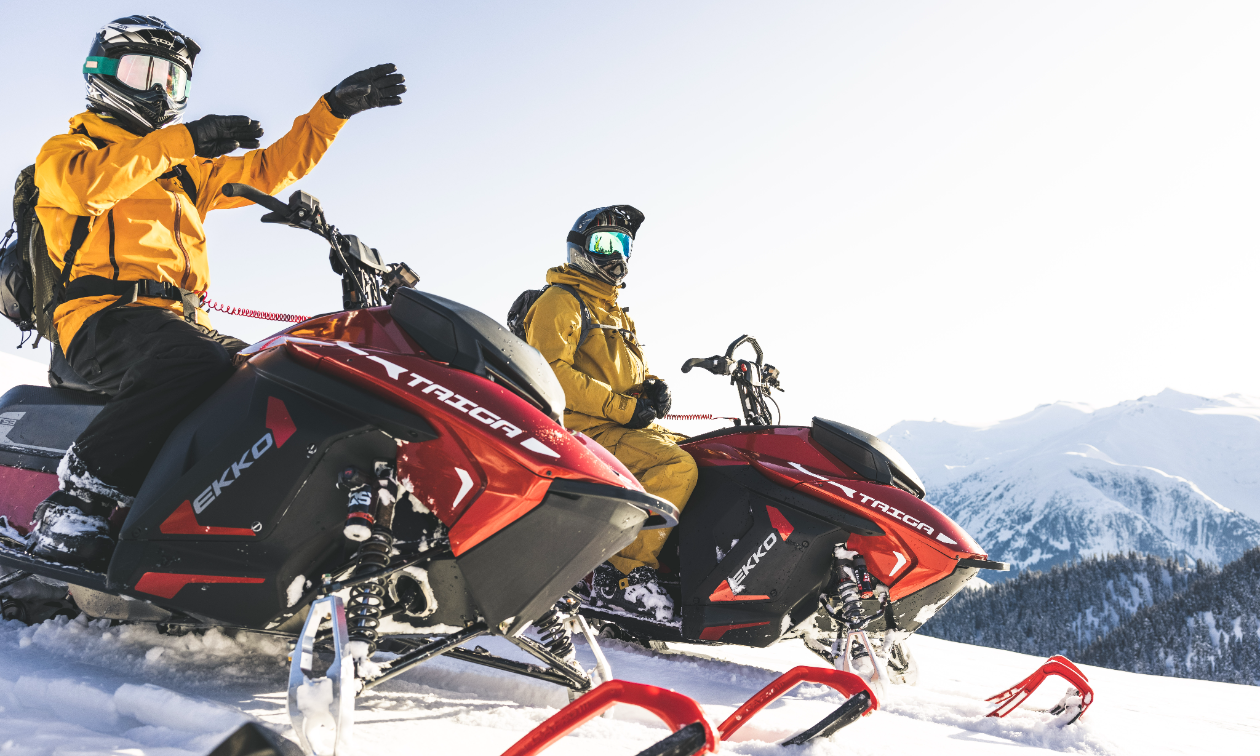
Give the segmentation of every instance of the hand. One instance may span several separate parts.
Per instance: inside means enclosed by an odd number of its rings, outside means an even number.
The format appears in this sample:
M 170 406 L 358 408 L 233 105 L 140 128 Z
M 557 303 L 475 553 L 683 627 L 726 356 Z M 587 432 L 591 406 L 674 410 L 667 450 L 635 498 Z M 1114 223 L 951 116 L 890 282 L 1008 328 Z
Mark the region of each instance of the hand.
M 345 119 L 365 110 L 378 107 L 400 105 L 401 95 L 406 92 L 404 75 L 398 73 L 395 65 L 390 63 L 376 66 L 359 72 L 347 78 L 333 88 L 326 96 L 330 108 L 337 117 Z
M 252 149 L 260 147 L 259 139 L 264 133 L 260 123 L 242 115 L 228 116 L 208 115 L 185 124 L 192 138 L 196 155 L 205 158 L 215 158 L 231 152 L 241 147 Z
M 668 385 L 660 379 L 650 378 L 645 381 L 643 385 L 642 394 L 654 408 L 658 418 L 663 419 L 669 412 L 672 406 L 672 396 Z
M 648 427 L 656 418 L 655 410 L 649 401 L 641 396 L 636 398 L 636 403 L 633 416 L 624 426 L 631 429 L 642 429 Z

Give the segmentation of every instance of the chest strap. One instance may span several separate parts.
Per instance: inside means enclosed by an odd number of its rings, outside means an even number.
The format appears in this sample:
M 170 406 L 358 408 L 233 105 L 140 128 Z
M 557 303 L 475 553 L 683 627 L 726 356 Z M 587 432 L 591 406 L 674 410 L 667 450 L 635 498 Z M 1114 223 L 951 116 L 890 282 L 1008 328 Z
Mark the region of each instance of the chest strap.
M 113 309 L 131 304 L 143 297 L 164 299 L 182 302 L 184 319 L 191 323 L 196 323 L 196 311 L 202 302 L 199 294 L 182 289 L 170 283 L 153 280 L 120 281 L 94 275 L 76 277 L 66 285 L 66 300 L 102 296 L 115 296 L 120 298 L 108 306 L 105 310 Z

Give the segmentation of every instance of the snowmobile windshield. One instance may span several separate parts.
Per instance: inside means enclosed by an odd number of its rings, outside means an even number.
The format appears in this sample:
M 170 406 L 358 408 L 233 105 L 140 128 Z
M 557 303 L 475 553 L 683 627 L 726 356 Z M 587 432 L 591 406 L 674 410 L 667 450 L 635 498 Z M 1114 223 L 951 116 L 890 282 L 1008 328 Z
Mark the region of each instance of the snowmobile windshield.
M 117 59 L 98 57 L 89 57 L 84 66 L 84 73 L 94 73 L 114 76 L 120 83 L 137 90 L 148 91 L 157 85 L 175 102 L 186 100 L 190 87 L 189 74 L 181 65 L 157 56 L 129 54 Z
M 587 251 L 599 255 L 607 255 L 620 254 L 626 259 L 630 258 L 633 239 L 629 234 L 617 231 L 596 231 L 589 235 L 587 241 Z

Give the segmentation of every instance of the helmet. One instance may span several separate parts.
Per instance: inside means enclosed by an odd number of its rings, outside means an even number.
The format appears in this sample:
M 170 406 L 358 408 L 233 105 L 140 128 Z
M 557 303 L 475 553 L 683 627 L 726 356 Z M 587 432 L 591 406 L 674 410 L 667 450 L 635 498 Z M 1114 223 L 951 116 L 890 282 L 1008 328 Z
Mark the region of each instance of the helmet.
M 630 205 L 615 205 L 591 210 L 579 216 L 568 235 L 567 240 L 568 263 L 588 276 L 616 285 L 620 285 L 628 272 L 627 263 L 630 256 L 633 239 L 645 217 L 643 213 Z
M 102 28 L 95 37 L 83 69 L 87 85 L 88 106 L 91 111 L 108 113 L 120 119 L 133 132 L 144 134 L 180 120 L 186 104 L 194 60 L 200 49 L 198 45 L 154 16 L 135 15 L 114 20 Z

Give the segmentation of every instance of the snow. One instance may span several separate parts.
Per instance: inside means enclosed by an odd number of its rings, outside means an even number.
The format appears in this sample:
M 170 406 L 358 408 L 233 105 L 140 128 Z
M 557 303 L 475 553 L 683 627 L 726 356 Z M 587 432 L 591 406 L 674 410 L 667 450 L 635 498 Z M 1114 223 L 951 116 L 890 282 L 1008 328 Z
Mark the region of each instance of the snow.
M 33 627 L 0 621 L 0 752 L 25 756 L 77 753 L 185 756 L 204 754 L 241 723 L 252 718 L 288 733 L 285 698 L 287 646 L 278 638 L 249 634 L 161 635 L 154 628 L 59 618 Z M 915 636 L 907 642 L 921 666 L 920 685 L 889 687 L 879 710 L 833 737 L 800 750 L 812 756 L 886 754 L 892 742 L 898 752 L 977 756 L 1017 753 L 1154 754 L 1246 753 L 1260 735 L 1260 688 L 1156 677 L 1085 667 L 1098 699 L 1079 723 L 1061 729 L 1050 715 L 1022 708 L 1003 719 L 986 718 L 986 698 L 1023 678 L 1042 661 L 1028 656 Z M 414 753 L 496 756 L 567 702 L 561 688 L 440 657 L 367 693 L 358 700 L 354 737 L 356 753 L 375 756 Z M 672 646 L 698 655 L 665 654 L 607 640 L 604 649 L 617 677 L 674 689 L 699 700 L 711 721 L 719 722 L 779 673 L 799 664 L 821 663 L 796 640 L 767 649 Z M 755 756 L 790 753 L 773 744 L 814 723 L 841 703 L 838 693 L 808 684 L 794 690 L 740 730 L 722 752 Z M 593 720 L 547 751 L 554 754 L 634 754 L 667 734 L 662 724 L 645 712 L 620 706 L 610 718 Z M 1067 684 L 1051 677 L 1026 706 L 1046 709 L 1061 697 Z M 472 642 L 504 655 L 523 658 L 502 640 L 482 638 Z M 595 662 L 589 648 L 578 639 L 578 659 L 588 668 Z

